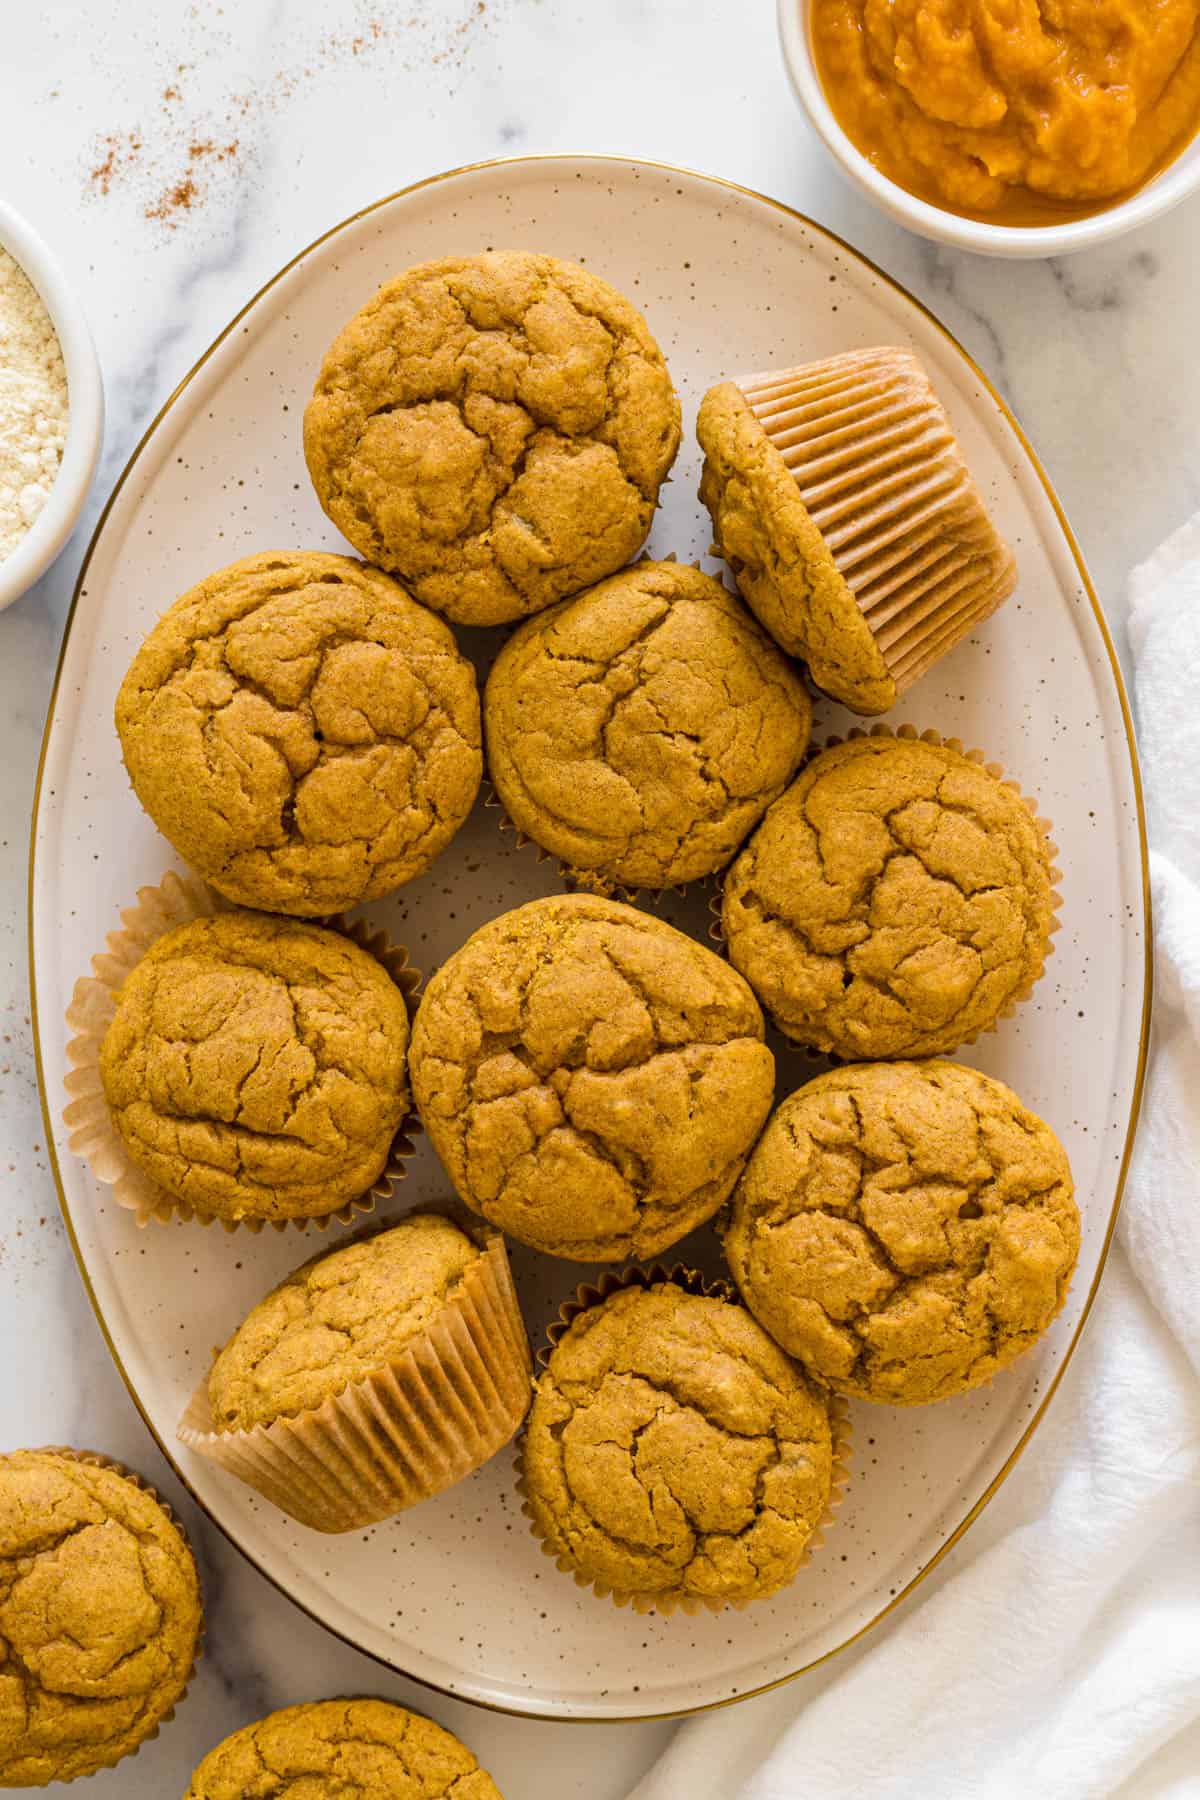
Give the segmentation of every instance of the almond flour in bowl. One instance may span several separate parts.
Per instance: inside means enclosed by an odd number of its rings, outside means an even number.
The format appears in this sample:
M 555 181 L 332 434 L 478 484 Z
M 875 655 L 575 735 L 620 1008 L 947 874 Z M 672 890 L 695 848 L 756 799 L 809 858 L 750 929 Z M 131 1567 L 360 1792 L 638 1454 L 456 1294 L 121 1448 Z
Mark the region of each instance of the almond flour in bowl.
M 24 271 L 7 251 L 0 247 L 0 564 L 8 559 L 37 520 L 50 495 L 62 461 L 68 430 L 68 396 L 66 370 L 58 336 L 45 305 Z

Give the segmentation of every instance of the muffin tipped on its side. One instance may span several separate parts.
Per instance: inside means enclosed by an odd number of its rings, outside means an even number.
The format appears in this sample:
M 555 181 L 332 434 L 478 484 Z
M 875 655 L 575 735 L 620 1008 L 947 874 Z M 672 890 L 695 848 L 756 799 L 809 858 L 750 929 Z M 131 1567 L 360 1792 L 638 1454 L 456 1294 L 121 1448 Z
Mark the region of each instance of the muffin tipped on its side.
M 355 1381 L 386 1366 L 423 1332 L 457 1291 L 466 1272 L 484 1252 L 446 1217 L 417 1213 L 382 1232 L 314 1258 L 292 1274 L 252 1310 L 217 1357 L 207 1380 L 214 1427 L 220 1431 L 245 1430 L 317 1407 Z
M 250 1485 L 290 1515 L 315 1530 L 332 1533 L 359 1529 L 416 1505 L 467 1477 L 513 1438 L 529 1405 L 531 1360 L 528 1341 L 501 1237 L 481 1231 L 478 1241 L 440 1213 L 413 1213 L 386 1229 L 320 1255 L 299 1268 L 252 1310 L 219 1354 L 179 1425 L 180 1440 Z
M 709 391 L 700 408 L 696 432 L 706 456 L 699 496 L 712 516 L 716 549 L 728 560 L 744 598 L 783 648 L 806 663 L 817 686 L 856 713 L 873 716 L 889 709 L 911 684 L 1002 604 L 1017 584 L 1014 559 L 992 525 L 944 410 L 919 362 L 910 352 L 888 347 L 851 352 L 809 365 L 722 383 Z

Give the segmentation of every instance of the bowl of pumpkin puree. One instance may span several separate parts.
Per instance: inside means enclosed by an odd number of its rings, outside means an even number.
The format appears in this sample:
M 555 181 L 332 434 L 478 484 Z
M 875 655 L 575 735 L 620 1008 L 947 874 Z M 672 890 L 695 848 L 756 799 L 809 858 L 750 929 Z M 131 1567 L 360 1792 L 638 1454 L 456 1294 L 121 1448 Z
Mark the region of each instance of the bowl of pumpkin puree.
M 1108 239 L 1160 214 L 1200 186 L 1200 0 L 779 0 L 780 35 L 792 82 L 812 124 L 848 175 L 884 209 L 924 235 L 982 252 L 1032 256 L 1057 254 Z

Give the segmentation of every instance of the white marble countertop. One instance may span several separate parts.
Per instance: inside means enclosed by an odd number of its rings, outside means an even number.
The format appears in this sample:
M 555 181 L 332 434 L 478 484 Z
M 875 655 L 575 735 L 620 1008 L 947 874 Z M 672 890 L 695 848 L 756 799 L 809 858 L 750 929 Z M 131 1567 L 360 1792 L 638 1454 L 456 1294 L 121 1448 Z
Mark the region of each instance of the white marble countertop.
M 1200 200 L 1118 245 L 1063 262 L 1008 264 L 949 253 L 910 237 L 875 213 L 835 175 L 792 102 L 776 49 L 772 6 L 721 0 L 337 0 L 198 0 L 51 0 L 9 11 L 0 81 L 0 192 L 44 233 L 85 292 L 106 381 L 109 413 L 103 466 L 85 523 L 48 578 L 0 619 L 0 1166 L 0 1448 L 64 1441 L 104 1448 L 181 1497 L 108 1358 L 61 1227 L 36 1090 L 26 980 L 26 847 L 40 736 L 67 605 L 90 525 L 139 434 L 212 337 L 276 269 L 316 235 L 365 203 L 440 169 L 499 155 L 550 150 L 620 152 L 697 166 L 783 198 L 843 234 L 934 308 L 1004 391 L 1046 463 L 1080 538 L 1121 649 L 1124 581 L 1131 566 L 1200 503 L 1200 366 L 1193 354 Z M 203 1565 L 210 1615 L 209 1654 L 182 1714 L 137 1760 L 95 1780 L 95 1800 L 161 1800 L 183 1791 L 192 1765 L 225 1732 L 278 1704 L 359 1690 L 412 1701 L 463 1734 L 514 1800 L 619 1800 L 665 1743 L 671 1727 L 583 1727 L 523 1723 L 438 1699 L 336 1643 L 260 1579 L 183 1500 Z

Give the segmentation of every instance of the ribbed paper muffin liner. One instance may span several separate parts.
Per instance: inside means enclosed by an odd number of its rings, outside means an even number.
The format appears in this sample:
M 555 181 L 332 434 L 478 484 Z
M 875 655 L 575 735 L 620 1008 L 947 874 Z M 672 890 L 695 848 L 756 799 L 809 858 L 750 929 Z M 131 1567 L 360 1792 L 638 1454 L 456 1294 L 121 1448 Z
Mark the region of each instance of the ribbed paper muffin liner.
M 178 1219 L 209 1226 L 217 1219 L 228 1232 L 241 1228 L 257 1233 L 268 1223 L 278 1230 L 310 1226 L 323 1231 L 334 1220 L 347 1225 L 388 1198 L 406 1174 L 406 1162 L 415 1152 L 413 1137 L 421 1128 L 415 1111 L 408 1111 L 398 1127 L 384 1168 L 365 1194 L 325 1215 L 266 1220 L 250 1216 L 236 1221 L 212 1214 L 172 1195 L 136 1165 L 115 1125 L 104 1093 L 100 1067 L 101 1044 L 116 1011 L 122 984 L 155 942 L 167 932 L 185 923 L 234 909 L 196 876 L 169 871 L 158 885 L 139 888 L 135 905 L 121 912 L 122 929 L 107 935 L 105 950 L 92 957 L 92 975 L 78 978 L 65 1019 L 72 1033 L 65 1049 L 70 1067 L 64 1083 L 70 1102 L 61 1110 L 71 1151 L 83 1159 L 99 1182 L 110 1188 L 118 1205 L 131 1213 L 139 1226 Z M 327 919 L 296 922 L 336 929 L 377 959 L 403 994 L 411 1021 L 421 974 L 409 965 L 407 949 L 391 945 L 386 933 L 361 919 L 351 924 L 339 915 Z
M 884 347 L 848 353 L 802 367 L 739 378 L 736 384 L 795 481 L 804 505 L 873 635 L 899 696 L 1002 604 L 1017 584 L 1014 558 L 993 527 L 943 407 L 917 358 L 908 351 Z
M 530 1347 L 501 1235 L 485 1233 L 482 1254 L 465 1272 L 460 1285 L 428 1327 L 388 1366 L 350 1384 L 316 1408 L 246 1430 L 216 1431 L 204 1377 L 178 1426 L 178 1440 L 249 1485 L 298 1522 L 323 1533 L 351 1532 L 387 1519 L 459 1482 L 496 1454 L 516 1433 L 531 1401 Z
M 822 743 L 812 745 L 794 780 L 799 780 L 813 761 L 841 744 L 867 738 L 889 738 L 907 742 L 919 741 L 952 751 L 984 769 L 1019 798 L 1045 840 L 1048 862 L 1050 916 L 1042 958 L 1036 970 L 1015 990 L 991 1022 L 959 1040 L 952 1050 L 936 1052 L 942 1056 L 970 1046 L 994 1031 L 1029 998 L 1045 972 L 1046 964 L 1054 951 L 1054 938 L 1061 928 L 1061 870 L 1058 865 L 1059 852 L 1052 838 L 1053 823 L 1040 815 L 1037 801 L 1025 793 L 1016 779 L 1008 776 L 1002 764 L 989 759 L 984 751 L 966 748 L 958 738 L 944 736 L 933 728 L 922 730 L 907 724 L 894 727 L 879 722 L 868 728 L 853 728 L 844 735 L 830 735 Z M 707 935 L 720 953 L 729 956 L 723 918 L 724 882 L 708 903 L 712 917 Z M 869 1059 L 816 1050 L 790 1039 L 780 1031 L 790 1049 L 808 1059 L 835 1066 Z
M 604 1271 L 597 1284 L 580 1284 L 561 1306 L 535 1356 L 538 1368 L 547 1369 L 553 1351 L 576 1318 L 626 1289 L 648 1289 L 665 1284 L 679 1287 L 687 1293 L 743 1305 L 732 1282 L 724 1280 L 710 1280 L 686 1266 L 655 1264 L 648 1268 L 632 1267 L 620 1272 Z M 681 1612 L 686 1616 L 746 1609 L 756 1597 L 733 1599 L 696 1595 L 652 1594 L 619 1590 L 604 1581 L 587 1576 L 549 1543 L 537 1525 L 524 1474 L 525 1427 L 518 1442 L 516 1461 L 516 1486 L 530 1530 L 543 1553 L 579 1587 L 641 1615 L 653 1613 L 666 1618 Z M 847 1403 L 805 1375 L 810 1389 L 827 1407 L 833 1443 L 831 1485 L 826 1505 L 804 1547 L 797 1574 L 822 1545 L 845 1495 L 852 1448 L 852 1434 Z
M 132 1749 L 98 1763 L 95 1774 L 136 1757 L 142 1747 L 158 1738 L 162 1727 L 173 1720 L 179 1707 L 186 1698 L 203 1653 L 206 1628 L 203 1591 L 192 1546 L 182 1522 L 169 1503 L 150 1482 L 126 1465 L 102 1453 L 68 1446 L 48 1445 L 33 1447 L 37 1453 L 57 1456 L 85 1465 L 109 1470 L 128 1481 L 155 1501 L 179 1533 L 196 1572 L 201 1611 L 192 1659 L 180 1691 L 175 1700 Z M 80 1775 L 73 1777 L 54 1776 L 54 1783 L 68 1784 L 89 1777 Z

